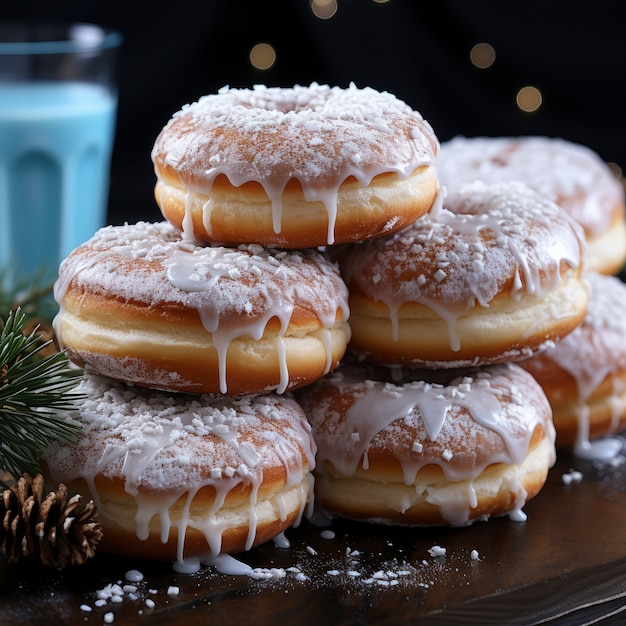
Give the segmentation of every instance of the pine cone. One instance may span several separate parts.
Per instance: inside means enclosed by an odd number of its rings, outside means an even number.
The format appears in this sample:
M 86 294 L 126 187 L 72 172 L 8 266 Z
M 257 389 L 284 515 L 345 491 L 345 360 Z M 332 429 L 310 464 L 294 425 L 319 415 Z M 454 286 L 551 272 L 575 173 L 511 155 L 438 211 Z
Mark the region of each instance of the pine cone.
M 38 557 L 44 565 L 62 567 L 82 564 L 95 554 L 95 549 L 102 537 L 101 525 L 93 519 L 96 512 L 95 504 L 91 500 L 84 506 L 80 503 L 81 495 L 77 494 L 68 499 L 68 493 L 65 484 L 60 484 L 56 492 L 52 491 L 44 497 L 44 479 L 40 473 L 33 480 L 28 474 L 24 474 L 14 486 L 4 490 L 0 504 L 0 550 L 6 554 L 10 562 L 16 562 L 23 558 L 33 559 Z

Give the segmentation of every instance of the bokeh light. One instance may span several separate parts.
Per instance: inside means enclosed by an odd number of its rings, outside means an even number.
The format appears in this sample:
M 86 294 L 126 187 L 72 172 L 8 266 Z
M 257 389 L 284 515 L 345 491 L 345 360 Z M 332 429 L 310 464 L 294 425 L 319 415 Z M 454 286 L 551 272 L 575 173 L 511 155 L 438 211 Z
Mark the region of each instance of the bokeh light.
M 482 69 L 487 69 L 494 63 L 496 56 L 494 48 L 490 44 L 482 42 L 484 43 L 479 43 L 473 46 L 470 52 L 470 62 L 476 67 Z
M 251 49 L 249 57 L 252 65 L 255 69 L 265 70 L 269 69 L 276 62 L 276 53 L 273 47 L 267 43 L 258 43 Z
M 315 16 L 321 19 L 328 19 L 332 17 L 337 12 L 338 6 L 336 0 L 311 0 L 311 10 Z
M 530 86 L 525 86 L 518 91 L 516 99 L 517 105 L 523 112 L 535 112 L 542 106 L 542 94 L 536 87 Z

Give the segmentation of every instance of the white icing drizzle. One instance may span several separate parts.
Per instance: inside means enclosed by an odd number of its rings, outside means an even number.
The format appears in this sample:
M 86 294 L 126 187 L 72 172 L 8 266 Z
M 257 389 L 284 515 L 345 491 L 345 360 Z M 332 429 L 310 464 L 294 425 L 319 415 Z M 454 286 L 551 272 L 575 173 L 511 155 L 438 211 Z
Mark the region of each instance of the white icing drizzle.
M 591 293 L 586 315 L 582 324 L 553 347 L 529 361 L 530 369 L 542 383 L 550 384 L 545 378 L 540 365 L 542 360 L 552 361 L 569 374 L 575 381 L 577 390 L 576 407 L 578 429 L 575 450 L 580 456 L 591 458 L 605 458 L 614 456 L 621 448 L 621 443 L 606 441 L 589 441 L 589 401 L 602 383 L 608 378 L 616 398 L 612 405 L 612 422 L 605 434 L 615 433 L 626 411 L 623 401 L 619 399 L 624 393 L 624 383 L 620 375 L 626 368 L 626 318 L 624 314 L 626 307 L 626 286 L 619 278 L 590 272 L 587 276 L 591 289 Z
M 72 281 L 79 288 L 109 294 L 113 297 L 146 303 L 152 306 L 166 306 L 172 303 L 197 311 L 218 352 L 220 372 L 220 390 L 226 394 L 226 353 L 231 342 L 238 337 L 249 336 L 257 340 L 261 338 L 269 321 L 274 318 L 280 320 L 279 345 L 281 381 L 277 390 L 282 393 L 288 387 L 289 375 L 283 343 L 294 309 L 299 307 L 313 311 L 321 323 L 323 343 L 327 350 L 327 369 L 331 367 L 332 357 L 328 335 L 339 317 L 345 322 L 349 316 L 347 289 L 335 265 L 317 250 L 278 251 L 251 244 L 232 248 L 196 244 L 182 239 L 180 232 L 166 222 L 151 223 L 140 222 L 132 225 L 104 227 L 61 264 L 55 288 L 55 297 L 62 310 L 64 294 Z
M 459 350 L 460 341 L 455 329 L 456 320 L 476 307 L 487 308 L 496 296 L 510 283 L 508 294 L 515 301 L 528 294 L 542 298 L 562 284 L 561 264 L 578 269 L 586 251 L 586 243 L 580 226 L 554 203 L 544 199 L 521 183 L 507 183 L 487 185 L 476 181 L 445 197 L 443 207 L 418 219 L 411 225 L 392 235 L 349 248 L 345 248 L 340 259 L 342 273 L 350 289 L 356 286 L 370 297 L 387 305 L 390 311 L 394 340 L 398 341 L 398 310 L 406 302 L 418 303 L 429 308 L 447 324 L 451 350 Z
M 368 88 L 361 89 L 352 84 L 346 89 L 314 83 L 307 87 L 278 88 L 258 85 L 251 89 L 222 88 L 217 94 L 207 95 L 177 111 L 158 136 L 152 151 L 152 158 L 156 165 L 173 167 L 187 191 L 187 217 L 196 192 L 210 197 L 203 209 L 204 226 L 210 233 L 211 189 L 217 176 L 225 175 L 235 187 L 250 182 L 259 182 L 272 202 L 273 226 L 276 233 L 281 233 L 283 191 L 290 180 L 295 179 L 300 183 L 306 202 L 323 202 L 329 216 L 328 243 L 333 244 L 337 207 L 337 190 L 350 176 L 366 187 L 376 175 L 392 172 L 405 179 L 421 166 L 433 164 L 438 148 L 438 141 L 431 127 L 420 114 L 391 94 Z M 185 233 L 192 233 L 188 216 L 185 221 Z
M 85 480 L 98 507 L 102 506 L 94 478 L 99 475 L 109 479 L 122 478 L 126 492 L 133 497 L 136 504 L 135 529 L 138 540 L 145 540 L 149 534 L 149 523 L 155 515 L 161 524 L 161 542 L 167 542 L 173 524 L 178 529 L 177 564 L 182 570 L 192 570 L 198 564 L 185 558 L 185 536 L 187 528 L 195 528 L 204 535 L 213 558 L 221 553 L 221 539 L 228 522 L 218 523 L 216 515 L 220 510 L 229 491 L 238 486 L 250 486 L 248 548 L 252 546 L 256 532 L 255 507 L 264 472 L 273 467 L 284 467 L 286 474 L 286 488 L 304 483 L 312 487 L 309 471 L 314 468 L 316 448 L 310 426 L 298 404 L 291 397 L 270 394 L 237 398 L 174 395 L 131 387 L 99 377 L 86 375 L 75 391 L 87 396 L 79 411 L 67 413 L 66 417 L 80 422 L 83 432 L 76 444 L 54 442 L 44 454 L 55 482 L 69 482 L 81 478 Z M 205 486 L 213 487 L 216 493 L 214 505 L 200 515 L 192 515 L 190 508 L 196 493 Z M 168 509 L 183 496 L 185 501 L 180 520 L 173 522 Z M 299 524 L 310 496 L 309 489 L 300 488 Z M 283 520 L 287 510 L 278 502 Z M 303 455 L 308 466 L 305 471 L 302 462 Z
M 554 445 L 555 433 L 547 400 L 541 388 L 533 378 L 516 364 L 507 363 L 478 369 L 456 378 L 448 373 L 449 382 L 438 383 L 414 380 L 400 384 L 363 378 L 362 372 L 345 366 L 314 385 L 337 390 L 343 399 L 340 403 L 302 389 L 298 397 L 308 416 L 318 447 L 316 472 L 323 473 L 328 461 L 343 475 L 352 476 L 359 466 L 369 469 L 368 450 L 381 447 L 401 464 L 405 485 L 412 485 L 420 469 L 433 464 L 438 465 L 449 482 L 469 481 L 467 490 L 458 501 L 450 501 L 449 489 L 440 495 L 435 485 L 428 493 L 428 501 L 439 506 L 443 517 L 451 524 L 462 525 L 467 522 L 470 508 L 477 503 L 472 483 L 490 464 L 520 465 L 528 455 L 530 440 L 536 426 L 541 424 Z M 527 495 L 520 480 L 514 480 L 509 490 L 517 495 L 512 517 L 518 517 Z M 496 434 L 499 443 L 487 442 L 489 431 Z
M 457 187 L 476 180 L 491 183 L 515 180 L 522 182 L 549 199 L 559 204 L 591 234 L 603 233 L 612 226 L 615 211 L 624 204 L 624 190 L 605 162 L 592 150 L 588 147 L 558 138 L 528 136 L 524 137 L 457 137 L 442 144 L 437 160 L 437 172 L 442 185 Z

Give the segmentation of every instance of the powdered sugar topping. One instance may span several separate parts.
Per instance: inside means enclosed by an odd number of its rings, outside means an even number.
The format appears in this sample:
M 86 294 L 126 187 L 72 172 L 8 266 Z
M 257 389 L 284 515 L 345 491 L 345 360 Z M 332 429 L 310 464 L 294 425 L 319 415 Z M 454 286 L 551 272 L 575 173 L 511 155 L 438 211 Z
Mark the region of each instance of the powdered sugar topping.
M 531 137 L 457 137 L 442 144 L 437 160 L 437 170 L 441 184 L 453 189 L 476 180 L 492 183 L 516 180 L 524 183 L 545 197 L 559 204 L 590 233 L 599 234 L 611 227 L 616 208 L 624 204 L 624 190 L 605 162 L 591 148 L 559 138 Z
M 280 231 L 283 189 L 292 178 L 300 182 L 306 201 L 323 201 L 329 213 L 329 243 L 332 243 L 333 224 L 336 216 L 337 189 L 350 176 L 366 186 L 378 174 L 393 172 L 405 179 L 419 167 L 433 164 L 439 144 L 431 127 L 420 114 L 391 94 L 369 88 L 359 89 L 354 84 L 344 89 L 314 83 L 307 87 L 275 88 L 258 85 L 251 89 L 233 89 L 225 87 L 216 94 L 207 95 L 176 113 L 157 137 L 152 153 L 156 171 L 163 167 L 173 167 L 189 194 L 199 193 L 210 197 L 214 179 L 224 174 L 235 187 L 253 181 L 261 184 L 272 203 L 276 233 Z
M 490 185 L 477 182 L 465 186 L 445 200 L 442 208 L 431 212 L 395 234 L 347 249 L 340 260 L 343 275 L 349 286 L 356 285 L 375 300 L 384 302 L 391 312 L 393 325 L 397 328 L 397 311 L 404 302 L 414 302 L 428 307 L 450 325 L 451 345 L 456 345 L 453 326 L 456 318 L 476 307 L 488 307 L 503 290 L 515 301 L 527 295 L 542 297 L 559 287 L 565 279 L 562 275 L 564 266 L 576 271 L 583 264 L 586 244 L 581 227 L 558 206 L 543 198 L 521 183 L 502 183 Z

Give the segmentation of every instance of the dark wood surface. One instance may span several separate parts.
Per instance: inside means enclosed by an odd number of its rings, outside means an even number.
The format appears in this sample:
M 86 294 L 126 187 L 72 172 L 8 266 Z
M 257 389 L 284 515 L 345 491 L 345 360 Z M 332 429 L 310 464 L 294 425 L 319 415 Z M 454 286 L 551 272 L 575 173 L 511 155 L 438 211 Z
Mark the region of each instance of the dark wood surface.
M 212 623 L 227 626 L 245 624 L 390 625 L 421 624 L 541 625 L 626 624 L 626 463 L 622 455 L 612 464 L 596 464 L 561 453 L 542 492 L 524 508 L 528 518 L 524 523 L 500 518 L 457 529 L 404 529 L 342 521 L 332 522 L 333 538 L 323 537 L 322 529 L 307 522 L 286 533 L 291 547 L 279 548 L 271 542 L 237 558 L 251 566 L 259 576 L 218 574 L 212 566 L 190 575 L 175 573 L 171 563 L 140 562 L 100 554 L 83 566 L 63 570 L 43 568 L 32 562 L 10 565 L 0 556 L 0 626 L 104 624 L 106 613 L 113 613 L 113 624 L 187 625 Z M 139 570 L 144 576 L 134 595 L 125 592 L 120 602 L 96 606 L 97 592 L 125 579 L 128 570 Z M 582 480 L 568 485 L 561 478 L 572 469 L 582 472 Z M 437 545 L 446 549 L 445 556 L 433 557 L 428 550 Z M 286 575 L 266 577 L 272 567 Z M 179 587 L 178 595 L 168 595 L 169 587 Z M 146 606 L 146 598 L 154 601 L 154 608 Z

